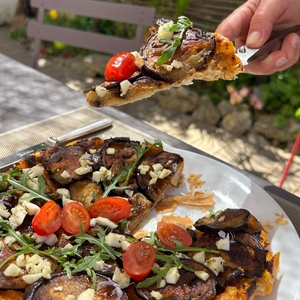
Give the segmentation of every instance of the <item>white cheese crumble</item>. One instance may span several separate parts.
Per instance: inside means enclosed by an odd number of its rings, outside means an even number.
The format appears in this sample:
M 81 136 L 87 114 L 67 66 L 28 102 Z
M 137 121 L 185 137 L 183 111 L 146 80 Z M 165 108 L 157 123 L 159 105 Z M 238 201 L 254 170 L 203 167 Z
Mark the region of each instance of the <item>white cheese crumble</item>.
M 119 225 L 113 222 L 107 218 L 100 217 L 96 217 L 98 218 L 95 218 L 95 223 L 100 225 L 109 227 L 113 229 L 116 229 L 118 226 Z
M 97 95 L 101 98 L 105 96 L 107 92 L 107 89 L 105 87 L 98 85 L 95 90 Z
M 176 284 L 180 276 L 179 271 L 178 273 L 178 268 L 176 267 L 172 267 L 168 272 L 165 277 L 166 282 L 170 284 Z
M 229 235 L 228 233 L 225 239 L 221 239 L 215 243 L 217 247 L 217 249 L 228 251 L 230 250 L 230 246 Z
M 162 67 L 168 71 L 169 72 L 171 72 L 173 68 L 173 66 L 172 65 L 162 64 L 161 67 Z
M 115 148 L 107 148 L 106 153 L 106 154 L 111 155 L 115 154 Z
M 196 271 L 194 272 L 196 276 L 204 281 L 207 281 L 208 277 L 209 279 L 209 274 L 207 272 L 203 271 Z
M 107 176 L 107 180 L 109 180 L 109 182 L 112 178 L 112 172 L 108 170 L 104 167 L 101 167 L 99 171 L 96 171 L 92 173 L 92 180 L 98 183 L 101 181 L 103 181 Z
M 89 149 L 89 151 L 91 154 L 95 154 L 97 150 L 95 149 Z
M 41 278 L 43 277 L 42 273 L 37 273 L 39 274 L 27 274 L 22 276 L 22 278 L 27 284 L 31 284 L 35 282 Z
M 159 163 L 155 163 L 157 164 L 153 164 L 152 167 L 154 171 L 154 173 L 158 175 L 160 171 L 164 170 L 163 169 L 163 166 Z
M 141 164 L 142 165 L 139 165 L 138 169 L 140 172 L 140 174 L 144 175 L 150 170 L 150 166 L 149 165 L 145 165 Z
M 167 27 L 172 27 L 174 25 L 173 21 L 171 21 L 169 22 L 164 24 L 160 26 L 158 30 L 157 38 L 160 42 L 160 39 L 165 38 L 169 38 L 171 39 L 173 35 L 173 32 L 165 31 L 165 29 L 169 28 Z
M 130 242 L 129 242 L 125 240 L 123 241 L 121 241 L 121 247 L 124 252 L 130 245 Z
M 193 260 L 194 260 L 200 263 L 204 264 L 205 262 L 205 251 L 201 251 L 197 253 L 193 256 Z
M 204 263 L 204 265 L 211 269 L 217 276 L 219 273 L 224 271 L 223 265 L 225 261 L 224 260 L 222 257 L 212 257 Z
M 29 201 L 27 200 L 23 200 L 26 199 L 26 198 L 31 196 L 30 193 L 24 193 L 19 199 L 18 203 L 21 204 L 25 201 Z
M 53 290 L 56 291 L 63 291 L 63 286 L 56 286 L 58 287 L 53 287 Z
M 124 191 L 125 193 L 128 197 L 132 197 L 134 193 L 134 191 L 132 190 L 127 189 Z
M 32 203 L 28 201 L 23 201 L 22 205 L 25 209 L 27 213 L 27 214 L 31 216 L 36 214 L 40 209 L 40 207 L 35 204 Z
M 11 214 L 10 213 L 7 209 L 5 205 L 3 204 L 5 203 L 0 203 L 0 216 L 7 219 L 8 218 L 9 218 Z
M 89 289 L 88 289 L 83 292 L 78 296 L 78 300 L 94 300 L 95 290 L 91 288 Z
M 142 57 L 138 57 L 137 59 L 136 57 L 135 64 L 139 70 L 140 69 L 143 67 L 144 63 L 144 61 Z
M 120 87 L 122 88 L 120 88 L 121 92 L 120 96 L 123 97 L 127 92 L 132 85 L 127 79 L 125 80 L 124 80 L 120 83 Z
M 77 298 L 73 295 L 66 295 L 68 296 L 64 299 L 67 300 L 74 300 Z
M 118 283 L 119 284 L 129 284 L 130 282 L 131 277 L 125 272 L 127 271 L 121 272 L 121 270 L 117 267 L 116 266 L 115 270 L 112 280 Z
M 84 175 L 91 172 L 92 171 L 92 167 L 91 166 L 87 166 L 85 167 L 80 167 L 76 169 L 75 170 L 74 172 L 78 175 Z
M 70 174 L 65 170 L 59 175 L 63 178 L 66 179 L 70 178 Z
M 140 55 L 137 51 L 134 51 L 130 53 L 134 55 L 136 59 L 142 56 L 140 56 Z
M 11 209 L 12 214 L 9 219 L 9 222 L 13 229 L 17 228 L 19 226 L 23 223 L 25 216 L 26 218 L 27 213 L 25 209 L 22 205 L 18 204 L 17 206 Z
M 29 169 L 28 177 L 32 179 L 33 178 L 38 177 L 36 176 L 40 176 L 44 174 L 44 167 L 40 166 L 41 165 L 36 165 Z
M 3 274 L 6 276 L 19 276 L 24 274 L 23 270 L 13 263 L 12 263 L 4 270 Z
M 171 63 L 171 67 L 172 66 L 177 69 L 182 68 L 180 67 L 184 67 L 183 66 L 182 62 L 175 60 Z
M 100 271 L 105 269 L 104 260 L 98 260 L 96 261 L 95 262 L 93 268 L 95 271 Z
M 151 293 L 150 293 L 152 297 L 156 299 L 157 300 L 159 300 L 163 298 L 163 296 L 160 292 L 156 291 L 151 291 Z
M 164 169 L 159 173 L 158 177 L 159 179 L 163 179 L 168 176 L 172 173 L 172 171 L 167 169 Z
M 119 248 L 121 247 L 121 243 L 126 240 L 126 236 L 117 234 L 110 232 L 105 238 L 105 243 L 112 247 Z
M 69 199 L 70 199 L 70 193 L 68 189 L 64 188 L 60 188 L 55 191 L 62 196 L 64 196 Z

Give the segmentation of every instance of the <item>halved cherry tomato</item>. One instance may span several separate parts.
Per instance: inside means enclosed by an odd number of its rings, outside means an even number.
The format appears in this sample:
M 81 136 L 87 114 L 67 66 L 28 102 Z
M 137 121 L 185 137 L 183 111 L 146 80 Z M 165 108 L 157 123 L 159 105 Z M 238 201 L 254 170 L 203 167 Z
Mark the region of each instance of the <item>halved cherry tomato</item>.
M 51 200 L 43 205 L 40 210 L 36 213 L 32 221 L 32 226 L 34 231 L 39 235 L 43 236 L 56 232 L 61 226 L 62 220 L 61 213 L 61 209 L 59 205 L 53 201 Z
M 81 222 L 83 225 L 83 229 L 85 233 L 88 229 L 90 224 L 90 217 L 89 213 L 85 207 L 81 204 L 77 202 L 70 202 L 63 207 L 62 212 L 62 227 L 68 232 L 72 234 L 79 234 L 80 232 Z
M 111 81 L 117 81 L 126 79 L 129 77 L 136 71 L 137 67 L 135 63 L 135 56 L 132 54 L 128 52 L 122 52 L 113 56 L 108 62 L 106 66 L 105 72 L 105 76 L 106 80 Z
M 131 209 L 130 203 L 126 200 L 121 198 L 115 197 L 105 197 L 107 198 L 102 198 L 95 201 L 90 208 L 89 212 L 91 217 L 93 218 L 102 217 L 107 218 L 113 222 L 117 223 L 118 222 L 128 217 L 130 213 Z
M 136 280 L 140 280 L 147 276 L 150 272 L 155 262 L 155 257 L 156 251 L 154 247 L 150 244 L 144 241 L 139 241 L 137 242 L 133 242 L 126 250 L 123 255 L 123 266 L 125 270 L 132 278 Z
M 160 222 L 157 226 L 157 234 L 160 240 L 165 246 L 170 247 L 174 247 L 177 245 L 172 241 L 175 240 L 180 242 L 184 245 L 183 246 L 187 247 L 191 246 L 192 242 L 192 238 L 188 232 L 184 229 L 174 224 L 164 222 Z

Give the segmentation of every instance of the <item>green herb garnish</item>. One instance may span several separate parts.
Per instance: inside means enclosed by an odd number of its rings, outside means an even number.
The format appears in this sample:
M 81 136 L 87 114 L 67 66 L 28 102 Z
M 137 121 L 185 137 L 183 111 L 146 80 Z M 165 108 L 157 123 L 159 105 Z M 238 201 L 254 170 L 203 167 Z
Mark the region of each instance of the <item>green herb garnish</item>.
M 207 210 L 209 211 L 209 218 L 214 215 L 216 215 L 220 213 L 221 212 L 223 211 L 221 210 L 219 210 L 215 212 L 211 210 Z
M 5 195 L 9 195 L 12 194 L 18 190 L 24 191 L 31 194 L 30 195 L 30 196 L 22 198 L 22 200 L 30 201 L 31 200 L 36 198 L 40 198 L 46 201 L 50 201 L 52 199 L 50 199 L 46 196 L 44 192 L 45 190 L 45 182 L 42 176 L 38 176 L 38 190 L 35 190 L 28 186 L 27 182 L 30 178 L 29 179 L 30 170 L 24 173 L 21 173 L 18 168 L 14 169 L 10 169 L 9 174 L 1 173 L 0 176 L 0 180 L 1 190 L 5 183 L 7 189 L 7 185 L 4 181 L 9 181 L 7 182 L 17 190 L 10 190 L 6 192 L 0 194 L 0 197 Z M 22 177 L 20 178 L 22 179 L 18 180 L 14 177 Z
M 158 60 L 156 64 L 158 66 L 159 66 L 167 62 L 174 54 L 177 48 L 181 43 L 181 41 L 185 32 L 187 28 L 193 26 L 193 24 L 188 18 L 184 16 L 179 16 L 178 19 L 177 23 L 170 27 L 166 28 L 165 27 L 165 31 L 172 32 L 180 32 L 180 33 L 179 37 L 175 37 L 175 39 L 164 38 L 160 39 L 160 42 L 170 44 L 170 46 L 162 52 L 161 56 Z
M 222 252 L 209 248 L 187 247 L 183 246 L 184 245 L 180 242 L 175 240 L 172 241 L 177 245 L 173 247 L 168 247 L 161 243 L 158 237 L 157 232 L 152 232 L 150 233 L 150 237 L 149 239 L 145 239 L 146 242 L 148 242 L 154 246 L 158 252 L 170 252 L 174 253 L 179 252 L 194 251 L 201 252 L 199 251 L 204 251 L 207 253 L 215 253 L 219 254 Z
M 125 164 L 124 168 L 120 165 L 117 176 L 112 178 L 112 179 L 109 185 L 107 185 L 107 177 L 104 179 L 103 184 L 104 188 L 104 192 L 101 197 L 102 198 L 107 197 L 112 190 L 122 190 L 127 189 L 131 186 L 127 186 L 131 176 L 136 166 L 145 153 L 146 153 L 151 149 L 154 147 L 158 146 L 163 147 L 163 145 L 161 141 L 157 139 L 154 142 L 150 147 L 147 147 L 147 144 L 151 144 L 146 141 L 140 144 L 140 145 L 136 143 L 134 144 L 137 151 L 137 157 L 134 163 L 130 164 L 131 165 Z M 124 185 L 120 186 L 118 186 L 119 181 L 120 182 L 124 180 L 125 180 Z
M 189 271 L 194 272 L 195 272 L 195 270 L 186 266 L 181 262 L 179 258 L 174 255 L 167 256 L 165 255 L 155 255 L 154 257 L 157 259 L 164 261 L 168 264 L 165 269 L 158 270 L 154 268 L 151 269 L 156 275 L 141 282 L 137 285 L 137 288 L 147 287 L 155 283 L 157 283 L 157 288 L 159 287 L 162 279 L 166 276 L 168 272 L 172 267 L 176 267 L 179 269 L 183 268 Z

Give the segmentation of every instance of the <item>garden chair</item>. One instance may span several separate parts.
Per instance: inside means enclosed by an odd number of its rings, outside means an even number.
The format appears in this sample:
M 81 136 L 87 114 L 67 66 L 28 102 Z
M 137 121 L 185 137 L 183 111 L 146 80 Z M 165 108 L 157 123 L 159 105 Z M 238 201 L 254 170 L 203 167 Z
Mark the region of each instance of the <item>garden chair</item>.
M 134 5 L 87 0 L 31 0 L 31 7 L 38 7 L 38 14 L 37 21 L 30 21 L 28 25 L 28 36 L 36 39 L 35 42 L 32 66 L 37 69 L 37 62 L 39 57 L 41 45 L 41 40 L 52 41 L 57 41 L 65 44 L 96 51 L 113 54 L 124 51 L 129 52 L 141 49 L 144 32 L 144 26 L 150 26 L 155 18 L 155 8 Z M 133 24 L 137 25 L 134 40 L 118 37 L 110 36 L 103 34 L 90 32 L 74 29 L 44 24 L 44 18 L 45 10 L 54 10 L 61 12 L 101 19 Z

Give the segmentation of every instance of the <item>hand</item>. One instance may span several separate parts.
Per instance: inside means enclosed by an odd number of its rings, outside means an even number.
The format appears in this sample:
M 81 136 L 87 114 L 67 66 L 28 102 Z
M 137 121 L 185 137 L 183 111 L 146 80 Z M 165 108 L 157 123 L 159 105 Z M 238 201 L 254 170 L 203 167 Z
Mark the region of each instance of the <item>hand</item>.
M 262 46 L 268 39 L 272 31 L 281 30 L 298 25 L 300 25 L 300 0 L 249 0 L 237 9 L 222 22 L 218 27 L 216 32 L 220 33 L 231 40 L 235 40 L 235 46 L 238 48 L 246 44 L 252 48 L 257 48 Z M 258 75 L 269 75 L 275 72 L 284 70 L 297 62 L 300 55 L 300 39 L 297 34 L 291 33 L 284 39 L 281 50 L 273 52 L 262 61 L 254 61 L 245 67 L 246 72 Z

